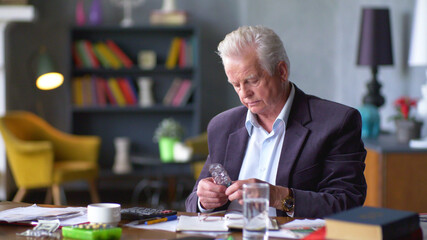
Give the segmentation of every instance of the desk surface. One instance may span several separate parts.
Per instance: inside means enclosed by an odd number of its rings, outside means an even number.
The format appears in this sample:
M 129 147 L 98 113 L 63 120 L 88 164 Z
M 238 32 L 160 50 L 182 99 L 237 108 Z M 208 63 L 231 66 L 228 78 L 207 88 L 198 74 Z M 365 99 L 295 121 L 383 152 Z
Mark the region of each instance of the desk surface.
M 133 228 L 122 226 L 125 222 L 121 222 L 119 225 L 122 229 L 122 235 L 121 239 L 131 240 L 142 239 L 172 239 L 185 237 L 192 236 L 187 234 L 181 233 L 177 233 L 164 231 L 152 230 L 148 230 Z M 32 228 L 32 226 L 23 226 L 7 224 L 0 224 L 0 239 L 16 239 L 16 233 L 20 233 Z M 26 206 L 30 206 L 31 204 L 24 203 L 4 202 L 0 202 L 0 211 L 12 208 Z M 293 220 L 293 218 L 283 217 L 278 217 L 277 219 L 279 224 L 283 224 Z M 237 240 L 242 239 L 242 232 L 234 232 L 229 235 L 231 235 Z M 56 207 L 51 205 L 41 205 L 39 206 L 48 207 Z M 195 213 L 181 213 L 180 214 L 192 215 Z M 274 237 L 269 239 L 275 239 Z
M 363 139 L 366 148 L 369 148 L 376 151 L 376 152 L 385 153 L 391 153 L 395 152 L 404 153 L 423 153 L 427 152 L 427 149 L 423 148 L 411 148 L 408 143 L 402 143 L 398 142 L 396 136 L 393 134 L 381 134 L 375 139 Z

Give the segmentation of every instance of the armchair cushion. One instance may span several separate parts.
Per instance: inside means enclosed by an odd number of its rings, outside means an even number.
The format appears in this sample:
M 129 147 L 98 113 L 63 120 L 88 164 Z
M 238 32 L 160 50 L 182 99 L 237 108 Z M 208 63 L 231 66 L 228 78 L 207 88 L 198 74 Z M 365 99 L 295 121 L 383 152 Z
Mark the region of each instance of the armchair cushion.
M 79 136 L 70 134 L 57 130 L 42 119 L 32 113 L 23 111 L 13 111 L 0 118 L 0 128 L 6 147 L 6 151 L 8 159 L 14 179 L 18 187 L 28 188 L 47 187 L 67 181 L 78 180 L 93 180 L 97 178 L 98 174 L 98 165 L 97 161 L 101 139 L 95 136 Z

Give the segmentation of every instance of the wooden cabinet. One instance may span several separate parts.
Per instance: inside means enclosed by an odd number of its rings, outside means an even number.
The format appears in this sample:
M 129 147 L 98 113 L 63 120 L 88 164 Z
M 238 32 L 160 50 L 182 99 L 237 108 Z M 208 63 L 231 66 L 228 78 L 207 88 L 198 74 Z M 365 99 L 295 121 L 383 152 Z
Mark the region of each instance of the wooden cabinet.
M 196 28 L 190 26 L 170 27 L 134 27 L 128 28 L 101 26 L 72 27 L 70 34 L 70 80 L 67 85 L 73 98 L 73 80 L 83 76 L 97 76 L 105 79 L 123 77 L 130 79 L 137 88 L 137 79 L 141 77 L 150 77 L 153 81 L 152 92 L 156 103 L 148 108 L 137 105 L 116 106 L 109 104 L 102 106 L 92 105 L 86 106 L 71 104 L 72 120 L 72 131 L 76 134 L 84 134 L 97 135 L 102 138 L 102 143 L 99 162 L 102 169 L 111 169 L 114 162 L 115 149 L 113 142 L 115 137 L 129 137 L 131 141 L 131 153 L 137 155 L 158 155 L 158 145 L 152 141 L 154 130 L 164 118 L 172 117 L 183 125 L 186 131 L 185 137 L 196 135 L 200 133 L 200 81 L 198 47 L 199 36 Z M 78 67 L 75 60 L 71 59 L 73 55 L 74 43 L 84 40 L 94 43 L 109 40 L 113 40 L 133 62 L 134 66 L 130 68 Z M 171 43 L 175 37 L 191 40 L 192 52 L 192 64 L 188 66 L 175 67 L 171 69 L 165 67 Z M 191 80 L 193 87 L 191 98 L 184 106 L 169 106 L 163 104 L 163 99 L 175 78 L 187 79 Z M 156 68 L 148 70 L 144 70 L 138 67 L 138 54 L 143 50 L 150 50 L 156 52 Z
M 412 149 L 406 144 L 398 143 L 394 135 L 381 135 L 377 140 L 365 140 L 365 146 L 368 152 L 366 162 L 365 176 L 368 184 L 367 197 L 364 205 L 371 206 L 382 207 L 419 212 L 427 212 L 427 149 Z

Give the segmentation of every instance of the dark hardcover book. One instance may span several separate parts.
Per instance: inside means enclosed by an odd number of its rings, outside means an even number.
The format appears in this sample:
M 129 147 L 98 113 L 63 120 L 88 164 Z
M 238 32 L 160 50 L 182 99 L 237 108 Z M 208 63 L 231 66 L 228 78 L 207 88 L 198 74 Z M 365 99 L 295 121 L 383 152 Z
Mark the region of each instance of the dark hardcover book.
M 419 216 L 416 212 L 397 210 L 384 208 L 366 207 L 358 207 L 326 217 L 325 216 L 326 226 L 326 239 L 346 239 L 350 240 L 355 239 L 399 239 L 410 234 L 420 228 L 419 220 Z
M 311 233 L 303 238 L 303 240 L 324 240 L 326 236 L 326 227 L 323 227 Z M 399 240 L 422 240 L 423 238 L 423 233 L 421 228 L 419 228 L 412 232 L 407 235 L 402 236 L 396 239 Z

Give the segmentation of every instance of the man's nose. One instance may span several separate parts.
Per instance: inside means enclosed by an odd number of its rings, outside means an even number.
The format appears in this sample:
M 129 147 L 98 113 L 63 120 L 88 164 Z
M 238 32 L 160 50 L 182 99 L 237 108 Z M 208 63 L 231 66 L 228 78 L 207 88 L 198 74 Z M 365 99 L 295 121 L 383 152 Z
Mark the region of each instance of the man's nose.
M 253 93 L 252 88 L 250 86 L 244 85 L 243 84 L 241 91 L 242 89 L 241 93 L 242 97 L 250 97 Z

